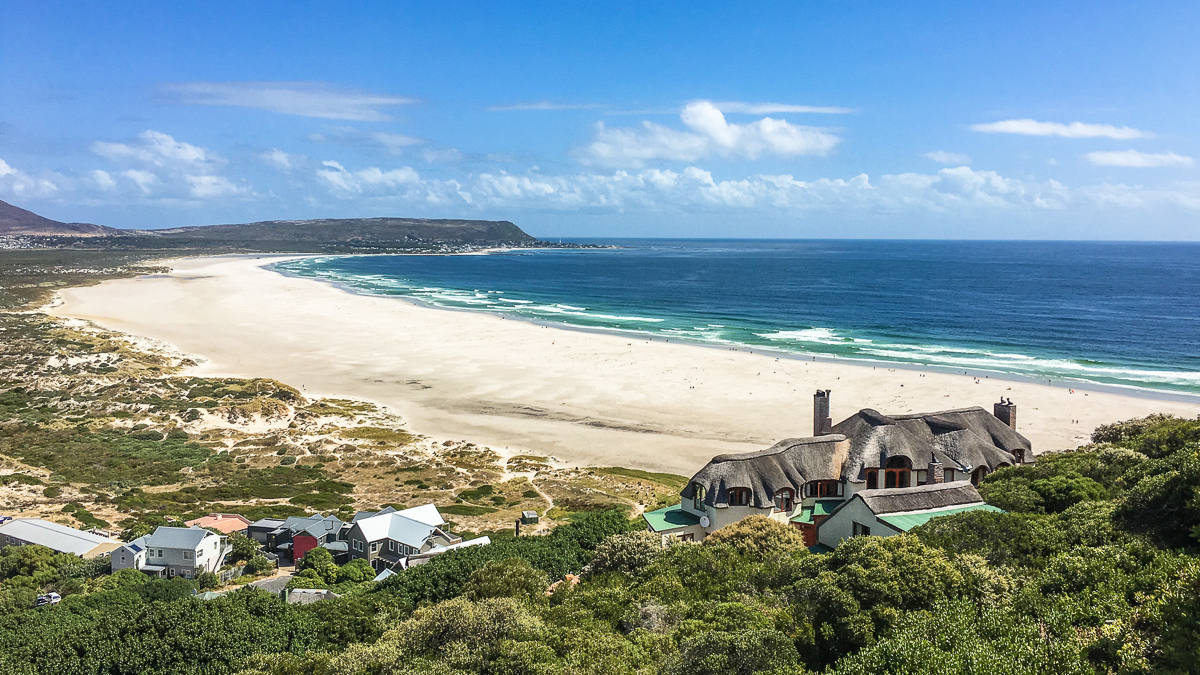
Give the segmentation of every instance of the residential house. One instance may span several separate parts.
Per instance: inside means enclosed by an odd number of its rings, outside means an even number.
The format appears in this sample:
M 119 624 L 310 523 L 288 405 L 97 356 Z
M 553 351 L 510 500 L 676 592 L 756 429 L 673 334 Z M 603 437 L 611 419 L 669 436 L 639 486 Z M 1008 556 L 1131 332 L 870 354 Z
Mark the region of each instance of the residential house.
M 85 558 L 91 558 L 108 553 L 122 545 L 120 541 L 91 532 L 87 532 L 49 521 L 32 518 L 7 519 L 0 526 L 0 550 L 9 546 L 40 545 L 61 553 L 68 553 Z
M 128 568 L 137 569 L 148 574 L 170 578 L 177 576 L 192 578 L 204 572 L 217 572 L 231 550 L 226 537 L 199 527 L 182 528 L 161 526 L 153 532 L 121 546 L 112 552 L 112 568 L 114 572 Z
M 337 557 L 345 557 L 347 548 L 344 541 L 345 523 L 334 516 L 322 516 L 318 514 L 309 516 L 294 516 L 283 519 L 273 519 L 265 518 L 250 524 L 247 528 L 247 535 L 259 542 L 270 552 L 288 557 L 295 561 L 301 559 L 310 549 L 320 546 L 327 548 Z
M 437 547 L 448 547 L 461 542 L 462 538 L 447 533 L 440 529 L 445 523 L 435 506 L 431 504 L 399 511 L 392 510 L 358 518 L 348 530 L 347 538 L 350 559 L 366 559 L 376 571 L 397 566 L 403 567 L 407 558 L 412 555 L 429 552 Z
M 216 530 L 226 535 L 236 532 L 244 534 L 251 523 L 247 518 L 237 514 L 212 513 L 206 516 L 185 522 L 188 527 L 195 526 Z
M 684 540 L 700 540 L 715 530 L 755 514 L 797 526 L 810 546 L 816 545 L 822 522 L 858 492 L 887 489 L 908 489 L 945 483 L 976 484 L 990 472 L 1005 467 L 1034 461 L 1030 441 L 1016 431 L 1016 405 L 1002 399 L 991 414 L 980 407 L 890 417 L 866 408 L 834 426 L 828 421 L 829 391 L 818 391 L 814 399 L 814 437 L 786 439 L 761 452 L 717 456 L 698 472 L 681 492 L 681 504 L 643 514 L 650 531 Z
M 246 534 L 260 543 L 261 545 L 268 546 L 272 533 L 284 525 L 285 519 L 269 518 L 264 518 L 250 524 L 247 528 Z M 270 545 L 268 548 L 273 549 Z
M 962 480 L 949 483 L 931 484 L 908 488 L 886 488 L 860 491 L 841 504 L 824 520 L 819 529 L 819 544 L 830 549 L 851 536 L 893 536 L 907 531 L 936 517 L 974 510 L 1002 511 L 997 507 L 986 504 L 975 487 L 968 481 Z

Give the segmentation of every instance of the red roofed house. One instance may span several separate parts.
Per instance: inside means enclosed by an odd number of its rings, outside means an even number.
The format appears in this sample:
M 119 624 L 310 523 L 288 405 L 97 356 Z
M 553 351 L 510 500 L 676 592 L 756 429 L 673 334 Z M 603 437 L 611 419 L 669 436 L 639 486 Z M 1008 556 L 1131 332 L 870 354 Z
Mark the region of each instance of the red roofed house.
M 235 532 L 244 534 L 251 523 L 245 517 L 235 514 L 214 513 L 203 517 L 185 522 L 187 526 L 196 526 L 214 529 L 226 535 Z

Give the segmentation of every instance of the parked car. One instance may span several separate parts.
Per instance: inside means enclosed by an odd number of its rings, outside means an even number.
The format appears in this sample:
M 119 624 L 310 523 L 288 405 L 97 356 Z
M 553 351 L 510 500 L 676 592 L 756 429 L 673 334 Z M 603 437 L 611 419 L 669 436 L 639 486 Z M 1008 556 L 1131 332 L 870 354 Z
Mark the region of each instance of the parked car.
M 38 596 L 35 602 L 35 607 L 39 607 L 58 604 L 61 600 L 61 597 L 58 593 L 52 592 L 50 593 Z

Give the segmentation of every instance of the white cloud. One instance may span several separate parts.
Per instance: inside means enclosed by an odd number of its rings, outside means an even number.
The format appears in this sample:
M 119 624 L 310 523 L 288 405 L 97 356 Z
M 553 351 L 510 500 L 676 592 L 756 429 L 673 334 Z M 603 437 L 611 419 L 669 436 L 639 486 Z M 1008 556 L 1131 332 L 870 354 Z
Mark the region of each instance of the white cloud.
M 207 175 L 194 176 L 190 175 L 185 178 L 190 187 L 191 196 L 198 198 L 208 198 L 239 195 L 245 193 L 245 189 L 237 186 L 223 176 Z
M 105 191 L 113 190 L 117 187 L 117 183 L 107 171 L 99 170 L 92 170 L 90 174 L 92 182 L 98 188 Z
M 971 125 L 972 130 L 987 133 L 1003 133 L 1036 136 L 1058 136 L 1068 138 L 1094 138 L 1103 137 L 1122 140 L 1152 137 L 1151 133 L 1125 126 L 1121 127 L 1104 124 L 1090 124 L 1078 122 L 1067 124 L 1052 122 L 1043 122 L 1030 119 L 1013 119 L 991 123 Z
M 158 177 L 149 171 L 132 169 L 123 171 L 121 175 L 133 182 L 142 193 L 146 194 L 150 194 L 154 185 L 159 182 Z
M 423 139 L 390 132 L 372 132 L 364 131 L 351 127 L 340 127 L 328 133 L 313 133 L 308 136 L 308 140 L 315 143 L 341 145 L 351 147 L 364 148 L 369 150 L 378 149 L 384 150 L 390 154 L 398 156 L 404 153 L 406 148 L 425 143 Z
M 1124 151 L 1100 151 L 1088 153 L 1083 156 L 1094 165 L 1126 167 L 1157 167 L 1178 166 L 1188 167 L 1192 166 L 1194 162 L 1193 158 L 1172 153 L 1162 153 L 1156 154 L 1139 152 L 1134 150 Z
M 854 109 L 841 107 L 830 107 L 784 104 L 776 103 L 752 103 L 728 101 L 730 102 L 717 102 L 712 104 L 725 113 L 765 114 L 784 113 L 846 114 L 855 112 Z
M 419 173 L 409 167 L 403 167 L 386 171 L 376 167 L 372 167 L 352 172 L 336 161 L 328 160 L 322 164 L 330 168 L 317 171 L 317 175 L 342 196 L 353 194 L 374 193 L 420 183 Z
M 9 165 L 4 160 L 0 159 L 0 194 L 11 197 L 22 198 L 42 198 L 51 196 L 59 192 L 59 186 L 56 181 L 49 178 L 40 178 L 32 176 Z
M 290 154 L 275 148 L 271 148 L 263 152 L 258 155 L 259 159 L 265 163 L 276 168 L 286 171 L 296 168 L 300 164 L 307 158 L 303 155 L 297 154 Z
M 91 144 L 92 153 L 113 160 L 131 160 L 139 163 L 161 167 L 168 165 L 204 166 L 224 163 L 220 157 L 203 148 L 177 140 L 167 134 L 151 130 L 147 130 L 138 135 L 138 143 L 132 144 L 97 141 Z
M 546 100 L 541 101 L 529 102 L 524 102 L 506 105 L 499 105 L 489 106 L 484 109 L 490 111 L 544 111 L 590 109 L 605 107 L 605 104 L 591 103 L 556 103 Z
M 729 123 L 720 109 L 711 102 L 698 101 L 686 105 L 679 118 L 692 131 L 680 131 L 646 121 L 642 123 L 642 129 L 612 129 L 598 122 L 596 135 L 590 143 L 572 152 L 582 163 L 591 165 L 641 167 L 654 160 L 691 161 L 715 154 L 728 157 L 755 159 L 763 155 L 793 156 L 804 155 L 825 155 L 842 140 L 827 129 L 795 125 L 768 117 L 746 124 Z
M 964 154 L 955 153 L 940 150 L 924 153 L 922 156 L 936 162 L 944 164 L 970 165 L 971 161 L 970 157 Z
M 416 99 L 406 97 L 342 89 L 321 83 L 285 82 L 198 82 L 163 85 L 163 89 L 175 96 L 180 103 L 192 105 L 212 105 L 256 108 L 284 114 L 331 119 L 377 122 L 392 120 L 382 109 L 415 103 Z

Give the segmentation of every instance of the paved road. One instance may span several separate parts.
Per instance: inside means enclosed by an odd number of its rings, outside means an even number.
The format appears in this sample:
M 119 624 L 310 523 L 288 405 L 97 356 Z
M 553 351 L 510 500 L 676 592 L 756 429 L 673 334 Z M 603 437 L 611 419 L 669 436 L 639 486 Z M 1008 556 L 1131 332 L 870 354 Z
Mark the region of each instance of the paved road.
M 286 587 L 291 578 L 292 574 L 286 574 L 252 582 L 249 585 L 265 591 L 277 594 Z

